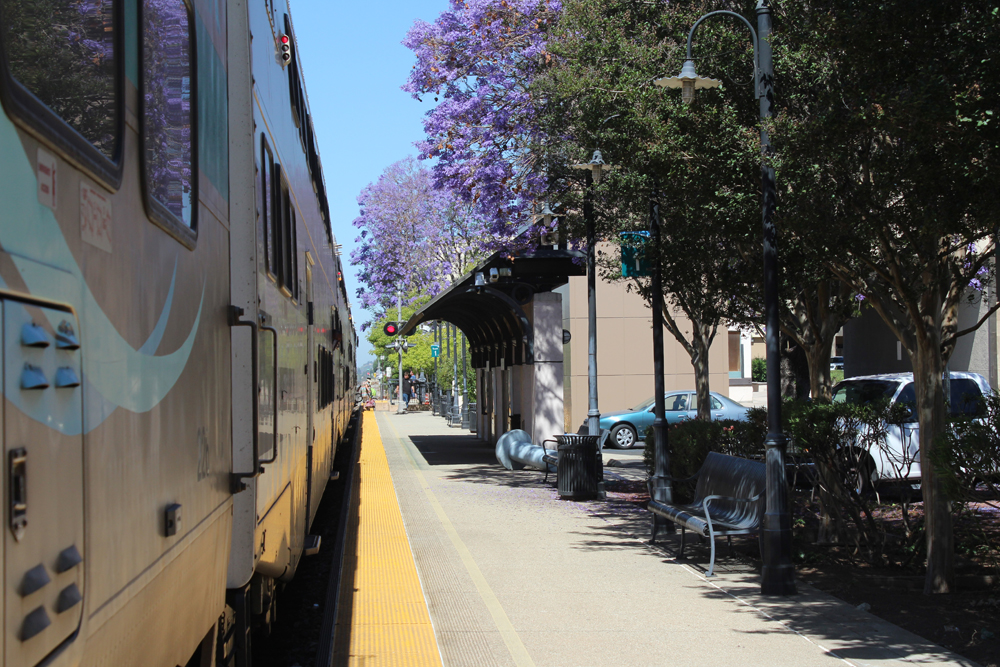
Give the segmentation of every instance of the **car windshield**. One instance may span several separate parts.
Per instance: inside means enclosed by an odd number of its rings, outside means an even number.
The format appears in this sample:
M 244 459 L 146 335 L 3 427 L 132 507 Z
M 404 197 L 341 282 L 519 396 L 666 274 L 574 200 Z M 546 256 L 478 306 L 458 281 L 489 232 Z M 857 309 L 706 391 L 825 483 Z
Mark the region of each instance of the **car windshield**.
M 834 390 L 833 403 L 865 404 L 874 402 L 880 399 L 891 399 L 899 385 L 898 381 L 880 380 L 861 380 L 840 383 Z
M 633 412 L 637 412 L 644 411 L 651 408 L 653 405 L 655 396 L 641 403 L 632 409 Z

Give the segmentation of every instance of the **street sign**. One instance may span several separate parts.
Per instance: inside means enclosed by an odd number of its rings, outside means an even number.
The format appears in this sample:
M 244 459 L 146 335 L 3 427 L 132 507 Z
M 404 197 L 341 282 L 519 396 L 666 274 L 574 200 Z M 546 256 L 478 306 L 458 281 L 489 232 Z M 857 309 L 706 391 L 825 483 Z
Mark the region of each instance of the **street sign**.
M 647 277 L 651 275 L 651 263 L 645 256 L 650 234 L 644 231 L 638 232 L 620 232 L 621 242 L 621 255 L 622 277 Z
M 432 358 L 437 358 L 440 356 L 441 346 L 437 343 L 433 343 L 431 346 L 431 350 Z

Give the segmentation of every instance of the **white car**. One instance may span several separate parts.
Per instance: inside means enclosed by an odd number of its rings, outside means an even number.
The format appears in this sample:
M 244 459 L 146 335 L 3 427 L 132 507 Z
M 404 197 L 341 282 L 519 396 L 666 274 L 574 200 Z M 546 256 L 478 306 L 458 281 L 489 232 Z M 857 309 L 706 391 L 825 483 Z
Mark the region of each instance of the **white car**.
M 915 389 L 912 372 L 852 377 L 844 380 L 833 387 L 833 401 L 862 404 L 887 397 L 892 404 L 902 404 L 909 408 L 907 420 L 902 423 L 889 425 L 885 446 L 871 449 L 858 462 L 858 491 L 864 491 L 881 480 L 904 481 L 913 484 L 919 484 L 921 477 L 919 442 L 919 426 L 917 422 Z M 980 375 L 975 373 L 951 371 L 950 376 L 950 392 L 949 409 L 952 414 L 976 414 L 981 398 L 991 392 L 990 384 Z

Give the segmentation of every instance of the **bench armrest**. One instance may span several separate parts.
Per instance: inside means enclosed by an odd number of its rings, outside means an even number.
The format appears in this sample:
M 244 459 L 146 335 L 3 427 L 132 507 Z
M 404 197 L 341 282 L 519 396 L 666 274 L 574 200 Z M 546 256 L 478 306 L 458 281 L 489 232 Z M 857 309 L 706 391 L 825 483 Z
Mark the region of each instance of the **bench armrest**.
M 717 495 L 709 495 L 703 499 L 702 504 L 709 530 L 709 535 L 714 546 L 714 529 L 708 506 L 710 500 L 723 499 L 730 500 L 736 502 L 753 502 L 759 500 L 766 491 L 762 491 L 751 498 L 740 498 Z

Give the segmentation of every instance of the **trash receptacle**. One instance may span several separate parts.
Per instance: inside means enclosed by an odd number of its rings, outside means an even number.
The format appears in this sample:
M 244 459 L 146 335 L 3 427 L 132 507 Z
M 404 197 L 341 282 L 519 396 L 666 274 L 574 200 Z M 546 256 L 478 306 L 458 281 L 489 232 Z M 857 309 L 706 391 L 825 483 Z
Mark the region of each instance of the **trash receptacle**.
M 599 498 L 603 479 L 603 461 L 599 446 L 600 436 L 565 434 L 556 436 L 558 457 L 557 476 L 557 486 L 559 495 L 563 498 L 578 500 Z

